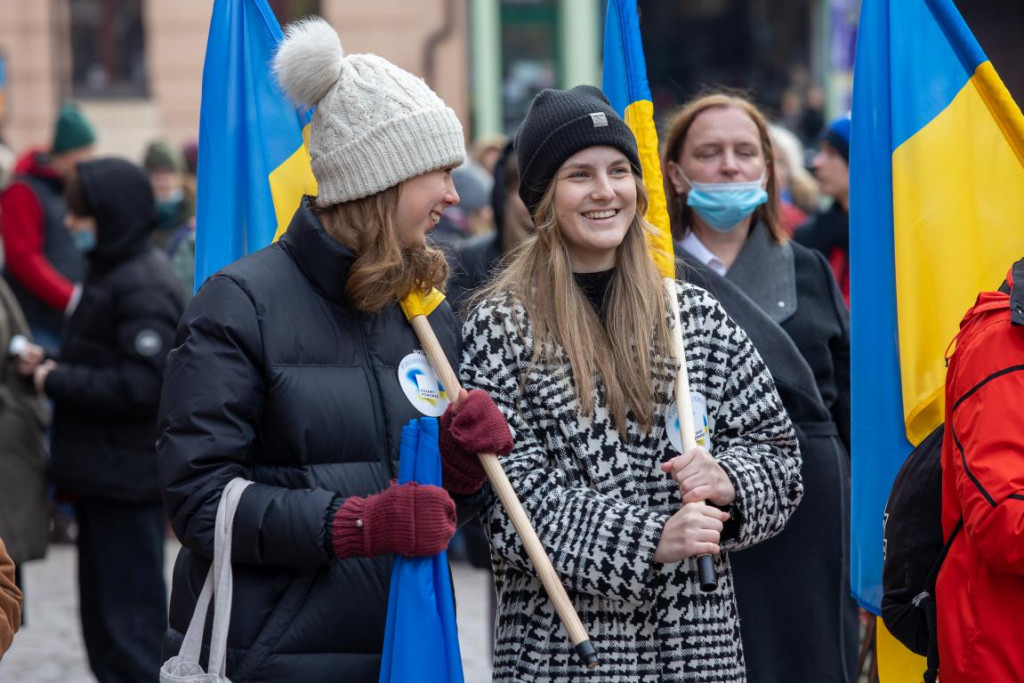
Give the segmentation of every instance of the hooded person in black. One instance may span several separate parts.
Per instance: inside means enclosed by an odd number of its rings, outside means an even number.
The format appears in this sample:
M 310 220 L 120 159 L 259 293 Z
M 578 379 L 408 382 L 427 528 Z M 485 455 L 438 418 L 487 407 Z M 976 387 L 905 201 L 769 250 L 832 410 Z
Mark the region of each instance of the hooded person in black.
M 156 680 L 161 661 L 161 639 L 167 624 L 163 560 L 164 515 L 159 493 L 155 455 L 158 406 L 165 363 L 184 304 L 184 293 L 165 256 L 153 248 L 149 238 L 156 225 L 155 199 L 146 174 L 133 164 L 116 158 L 80 163 L 66 193 L 71 214 L 66 222 L 73 233 L 90 233 L 96 238 L 75 239 L 86 250 L 89 264 L 80 301 L 70 321 L 58 360 L 44 363 L 34 370 L 34 384 L 54 402 L 51 474 L 58 491 L 74 499 L 79 526 L 79 585 L 83 633 L 92 671 L 100 682 Z

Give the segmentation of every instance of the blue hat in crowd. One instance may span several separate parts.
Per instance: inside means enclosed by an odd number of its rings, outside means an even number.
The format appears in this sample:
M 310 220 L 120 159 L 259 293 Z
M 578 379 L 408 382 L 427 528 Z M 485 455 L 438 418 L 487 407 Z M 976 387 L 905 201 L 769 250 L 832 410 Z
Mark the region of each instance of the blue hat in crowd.
M 849 163 L 849 148 L 850 142 L 851 120 L 849 112 L 831 121 L 822 133 L 821 139 L 827 142 L 840 153 L 846 162 Z

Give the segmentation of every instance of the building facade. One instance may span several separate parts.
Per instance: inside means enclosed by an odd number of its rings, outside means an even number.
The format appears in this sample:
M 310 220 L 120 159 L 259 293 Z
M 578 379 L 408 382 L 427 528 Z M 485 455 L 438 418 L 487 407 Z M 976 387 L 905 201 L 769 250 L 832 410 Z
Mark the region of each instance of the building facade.
M 64 99 L 78 100 L 99 130 L 99 151 L 138 159 L 148 141 L 159 136 L 179 145 L 198 136 L 203 60 L 213 0 L 0 0 L 0 132 L 14 150 L 49 143 L 53 116 Z M 313 12 L 326 18 L 338 29 L 347 52 L 375 52 L 425 79 L 458 114 L 470 137 L 515 131 L 535 93 L 545 87 L 569 87 L 582 83 L 599 84 L 605 0 L 267 0 L 282 24 Z M 728 85 L 746 90 L 773 115 L 784 118 L 793 96 L 818 98 L 827 116 L 848 107 L 859 0 L 638 0 L 649 75 L 658 118 L 705 86 Z M 956 0 L 967 21 L 1018 102 L 1024 95 L 1024 65 L 1015 56 L 1017 38 L 1024 25 L 1024 2 L 1016 0 Z
M 0 0 L 0 97 L 0 129 L 8 145 L 17 150 L 49 144 L 53 119 L 61 102 L 70 98 L 79 103 L 98 129 L 98 151 L 138 160 L 148 141 L 161 136 L 177 146 L 198 136 L 203 63 L 213 0 Z M 338 29 L 346 52 L 375 52 L 414 73 L 424 76 L 467 124 L 469 119 L 466 7 L 464 0 L 318 0 L 269 0 L 282 23 L 310 13 L 321 14 Z

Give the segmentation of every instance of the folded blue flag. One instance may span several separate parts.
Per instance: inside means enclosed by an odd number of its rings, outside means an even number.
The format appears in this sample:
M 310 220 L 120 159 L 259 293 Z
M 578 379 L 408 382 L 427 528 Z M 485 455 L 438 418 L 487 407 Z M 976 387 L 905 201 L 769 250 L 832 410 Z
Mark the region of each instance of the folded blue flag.
M 380 677 L 380 683 L 460 683 L 464 681 L 458 639 L 452 586 L 446 552 L 427 558 L 407 558 L 396 555 L 392 570 L 387 619 Z M 435 417 L 409 421 L 402 431 L 398 482 L 442 485 L 442 479 L 438 440 L 438 423 Z

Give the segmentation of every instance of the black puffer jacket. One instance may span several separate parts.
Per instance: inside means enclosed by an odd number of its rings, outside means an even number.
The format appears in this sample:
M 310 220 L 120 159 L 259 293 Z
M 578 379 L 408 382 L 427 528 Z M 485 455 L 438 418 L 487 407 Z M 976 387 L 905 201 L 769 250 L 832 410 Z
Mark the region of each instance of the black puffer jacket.
M 78 306 L 68 324 L 57 367 L 48 375 L 44 391 L 55 402 L 51 473 L 58 488 L 82 494 L 137 501 L 159 499 L 154 446 L 157 435 L 157 414 L 165 361 L 172 344 L 175 327 L 184 307 L 184 294 L 165 256 L 152 248 L 150 237 L 156 223 L 155 203 L 148 178 L 141 169 L 121 159 L 102 159 L 79 164 L 78 171 L 86 199 L 97 224 L 97 245 L 88 255 L 89 267 Z
M 164 498 L 175 531 L 184 544 L 175 567 L 165 655 L 177 652 L 208 568 L 213 546 L 215 512 L 223 486 L 236 475 L 255 481 L 243 494 L 233 528 L 234 599 L 228 643 L 228 673 L 233 681 L 377 681 L 386 615 L 391 556 L 332 561 L 327 546 L 326 516 L 339 497 L 364 496 L 383 490 L 396 473 L 401 427 L 422 414 L 404 394 L 398 370 L 421 346 L 397 304 L 373 315 L 351 308 L 344 292 L 353 254 L 326 234 L 306 199 L 280 241 L 220 271 L 204 284 L 183 316 L 165 380 L 158 454 Z M 456 319 L 445 303 L 428 316 L 448 358 L 455 366 L 460 342 Z

